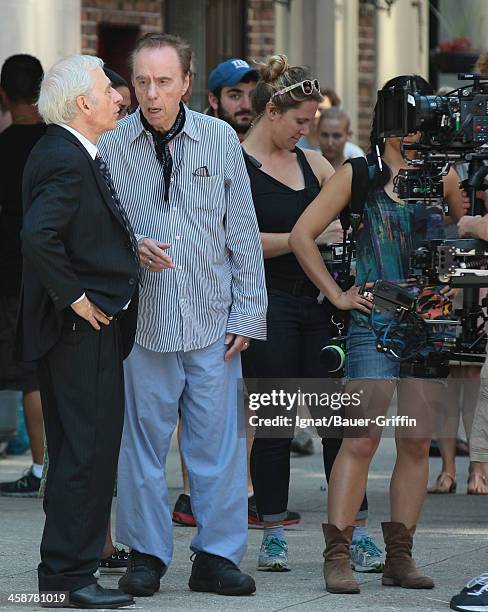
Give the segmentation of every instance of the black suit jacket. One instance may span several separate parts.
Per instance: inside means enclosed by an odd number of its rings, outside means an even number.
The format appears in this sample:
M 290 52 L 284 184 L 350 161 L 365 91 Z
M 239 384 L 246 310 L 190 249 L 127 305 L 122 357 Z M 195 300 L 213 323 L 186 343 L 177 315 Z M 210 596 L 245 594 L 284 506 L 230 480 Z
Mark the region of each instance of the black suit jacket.
M 64 311 L 84 293 L 108 315 L 115 315 L 131 300 L 127 314 L 121 319 L 121 326 L 125 357 L 131 350 L 134 340 L 137 317 L 137 265 L 131 250 L 129 237 L 113 199 L 95 163 L 78 139 L 63 127 L 51 125 L 33 149 L 25 167 L 23 179 L 23 204 L 24 212 L 22 233 L 23 274 L 17 331 L 17 357 L 25 361 L 37 360 L 53 347 L 60 337 Z

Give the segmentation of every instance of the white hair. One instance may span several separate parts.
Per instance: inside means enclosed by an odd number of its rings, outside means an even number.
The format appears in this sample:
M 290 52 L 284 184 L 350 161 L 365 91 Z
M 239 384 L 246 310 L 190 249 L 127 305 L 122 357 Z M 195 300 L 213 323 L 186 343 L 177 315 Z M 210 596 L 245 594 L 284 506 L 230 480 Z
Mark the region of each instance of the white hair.
M 90 96 L 93 86 L 92 71 L 103 67 L 104 63 L 99 57 L 78 54 L 69 56 L 59 61 L 51 67 L 45 75 L 41 84 L 39 98 L 37 104 L 39 112 L 46 124 L 54 123 L 58 124 L 67 123 L 74 119 L 78 112 L 76 101 L 78 96 Z

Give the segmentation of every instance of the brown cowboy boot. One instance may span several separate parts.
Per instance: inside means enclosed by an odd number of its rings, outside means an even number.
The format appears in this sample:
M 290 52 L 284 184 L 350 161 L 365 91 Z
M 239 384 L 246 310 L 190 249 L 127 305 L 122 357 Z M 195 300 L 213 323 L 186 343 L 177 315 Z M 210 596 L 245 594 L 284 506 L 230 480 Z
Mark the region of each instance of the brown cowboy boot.
M 417 589 L 430 589 L 434 587 L 434 582 L 430 577 L 421 575 L 417 569 L 414 561 L 412 557 L 413 535 L 415 531 L 415 526 L 409 529 L 402 523 L 394 522 L 382 523 L 382 528 L 384 537 L 386 552 L 386 557 L 382 581 L 382 584 L 386 586 L 399 586 L 404 588 Z
M 336 526 L 328 524 L 322 524 L 323 531 L 326 544 L 326 548 L 323 554 L 324 558 L 324 565 L 323 569 L 326 586 L 326 590 L 331 593 L 351 594 L 360 592 L 359 586 L 351 570 L 349 549 L 352 541 L 353 526 L 347 527 L 341 531 Z

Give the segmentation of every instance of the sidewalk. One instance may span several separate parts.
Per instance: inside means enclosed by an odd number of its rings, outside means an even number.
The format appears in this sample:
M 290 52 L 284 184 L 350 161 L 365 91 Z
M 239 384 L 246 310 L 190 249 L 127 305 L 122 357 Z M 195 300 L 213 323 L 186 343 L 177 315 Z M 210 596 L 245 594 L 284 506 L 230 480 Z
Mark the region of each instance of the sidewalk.
M 287 530 L 292 572 L 280 574 L 255 572 L 262 531 L 249 530 L 249 547 L 241 568 L 255 577 L 257 588 L 255 596 L 240 598 L 190 592 L 187 585 L 191 567 L 189 543 L 194 529 L 175 526 L 174 533 L 175 549 L 173 563 L 161 583 L 161 591 L 152 598 L 138 598 L 135 609 L 144 610 L 251 611 L 262 610 L 277 612 L 282 610 L 310 612 L 328 610 L 353 612 L 358 611 L 448 611 L 450 597 L 458 591 L 468 579 L 488 569 L 488 497 L 466 496 L 467 458 L 458 459 L 458 491 L 456 495 L 428 496 L 415 542 L 415 555 L 419 565 L 434 578 L 437 587 L 429 592 L 381 587 L 381 575 L 359 575 L 361 594 L 344 596 L 325 593 L 322 573 L 322 554 L 324 543 L 320 524 L 324 521 L 326 493 L 319 489 L 324 482 L 321 447 L 316 439 L 316 454 L 310 457 L 293 458 L 289 508 L 302 512 L 302 523 Z M 36 570 L 43 517 L 41 501 L 36 499 L 0 498 L 0 610 L 29 610 L 42 609 L 34 605 L 8 603 L 6 598 L 9 593 L 29 593 L 37 591 Z M 377 542 L 381 543 L 379 522 L 388 520 L 388 500 L 387 487 L 394 458 L 394 441 L 388 439 L 383 441 L 372 466 L 368 488 L 370 507 L 370 530 Z M 15 479 L 29 464 L 29 456 L 0 459 L 0 481 Z M 169 456 L 167 471 L 172 505 L 180 492 L 181 480 L 178 454 L 173 446 Z M 102 576 L 101 585 L 116 588 L 118 576 Z M 440 459 L 431 459 L 431 482 L 440 470 Z

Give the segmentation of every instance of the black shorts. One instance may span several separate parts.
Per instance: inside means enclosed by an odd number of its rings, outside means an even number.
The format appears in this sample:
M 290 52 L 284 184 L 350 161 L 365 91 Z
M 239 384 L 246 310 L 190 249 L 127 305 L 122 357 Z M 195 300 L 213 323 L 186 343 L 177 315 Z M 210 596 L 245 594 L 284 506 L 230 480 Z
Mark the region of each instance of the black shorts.
M 15 390 L 27 393 L 38 390 L 39 388 L 36 363 L 19 362 L 14 359 L 14 348 L 17 314 L 19 298 L 11 296 L 0 296 L 0 390 Z

